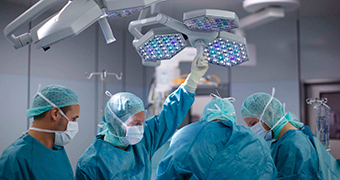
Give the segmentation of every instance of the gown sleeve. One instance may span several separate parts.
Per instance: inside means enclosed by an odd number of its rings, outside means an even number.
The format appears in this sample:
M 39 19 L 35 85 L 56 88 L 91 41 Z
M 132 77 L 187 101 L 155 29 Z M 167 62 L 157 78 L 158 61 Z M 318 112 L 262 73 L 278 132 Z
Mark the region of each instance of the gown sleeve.
M 4 153 L 0 159 L 0 180 L 17 180 L 34 179 L 34 177 L 32 177 L 32 173 L 30 173 L 29 166 L 27 160 L 24 158 L 19 157 L 21 156 L 16 156 L 11 153 L 7 154 L 5 151 Z
M 186 115 L 194 101 L 195 94 L 187 92 L 182 84 L 178 89 L 168 96 L 166 100 L 163 105 L 161 112 L 157 115 L 154 116 L 150 119 L 146 121 L 147 127 L 146 125 L 144 136 L 145 134 L 145 139 L 146 147 L 149 151 L 151 156 L 166 142 L 170 139 L 175 132 L 178 127 L 184 119 Z

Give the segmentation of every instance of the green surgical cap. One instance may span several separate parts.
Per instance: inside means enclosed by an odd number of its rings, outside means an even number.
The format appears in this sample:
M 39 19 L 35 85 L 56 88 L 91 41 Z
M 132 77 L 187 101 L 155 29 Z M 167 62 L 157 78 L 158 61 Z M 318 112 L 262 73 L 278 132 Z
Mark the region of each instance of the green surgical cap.
M 271 95 L 266 93 L 256 93 L 247 97 L 244 101 L 241 108 L 241 115 L 243 119 L 249 117 L 257 118 L 258 119 L 264 122 L 269 128 L 274 128 L 272 127 L 276 124 L 278 125 L 273 129 L 272 129 L 274 133 L 274 138 L 277 138 L 283 126 L 289 122 L 293 125 L 298 128 L 303 126 L 303 124 L 302 123 L 295 120 L 291 117 L 290 113 L 285 114 L 283 105 L 279 100 L 274 97 L 270 103 L 267 107 L 264 113 L 263 112 L 264 109 L 271 98 Z M 277 124 L 277 122 L 284 117 L 284 119 L 282 120 Z M 261 117 L 262 113 L 263 113 L 263 116 L 261 120 Z
M 237 122 L 235 111 L 235 109 L 232 103 L 227 99 L 217 98 L 218 99 L 214 99 L 209 102 L 208 102 L 203 111 L 203 113 L 201 117 L 201 121 L 206 120 L 209 122 L 217 119 L 224 120 L 229 120 L 236 124 Z
M 116 94 L 112 96 L 106 104 L 105 111 L 105 115 L 106 125 L 112 134 L 123 137 L 125 134 L 125 128 L 119 120 L 112 115 L 112 112 L 124 123 L 126 124 L 126 123 L 129 118 L 137 113 L 145 110 L 143 102 L 140 98 L 135 95 L 131 93 L 126 92 L 122 92 Z M 109 110 L 108 105 L 112 111 Z
M 78 98 L 76 94 L 71 90 L 63 86 L 57 85 L 50 85 L 45 87 L 39 92 L 43 95 L 49 100 L 53 103 L 59 108 L 77 104 L 79 104 Z M 51 110 L 54 107 L 51 105 L 40 96 L 36 94 L 33 101 L 33 104 L 31 108 L 27 110 L 27 114 L 28 118 L 33 118 L 31 117 L 37 116 L 47 111 Z
M 277 99 L 274 97 L 272 101 L 271 101 L 263 115 L 262 119 L 260 119 L 262 113 L 265 108 L 265 107 L 271 98 L 271 95 L 266 93 L 256 93 L 247 97 L 244 101 L 241 108 L 241 115 L 243 119 L 249 117 L 257 118 L 258 119 L 263 121 L 268 127 L 272 128 L 279 119 L 284 116 L 284 111 L 282 103 Z

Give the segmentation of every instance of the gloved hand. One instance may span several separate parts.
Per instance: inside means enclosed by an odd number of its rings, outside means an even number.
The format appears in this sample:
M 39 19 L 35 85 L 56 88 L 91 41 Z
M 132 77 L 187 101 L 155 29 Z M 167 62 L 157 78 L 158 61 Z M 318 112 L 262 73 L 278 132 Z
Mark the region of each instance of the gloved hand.
M 191 93 L 195 93 L 195 91 L 199 82 L 201 77 L 204 76 L 204 75 L 208 69 L 208 63 L 207 58 L 204 53 L 202 56 L 201 54 L 197 54 L 192 63 L 191 70 L 191 72 L 186 79 L 184 83 L 184 88 Z M 200 61 L 202 66 L 200 67 L 197 66 L 199 60 Z

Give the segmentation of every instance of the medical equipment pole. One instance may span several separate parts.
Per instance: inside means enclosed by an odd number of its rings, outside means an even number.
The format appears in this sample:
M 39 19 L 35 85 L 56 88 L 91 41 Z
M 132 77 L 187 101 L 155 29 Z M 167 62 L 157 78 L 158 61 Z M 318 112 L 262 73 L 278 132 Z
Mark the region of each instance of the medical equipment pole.
M 102 97 L 102 104 L 101 108 L 102 116 L 102 121 L 100 124 L 97 120 L 98 128 L 97 133 L 102 132 L 103 128 L 102 126 L 101 128 L 102 122 L 105 122 L 105 112 L 106 96 L 105 91 L 106 93 L 106 79 L 108 75 L 112 75 L 116 76 L 117 79 L 120 80 L 122 79 L 122 74 L 121 72 L 119 76 L 115 73 L 109 73 L 105 70 L 101 71 L 103 72 L 92 72 L 88 77 L 87 75 L 87 79 L 92 79 L 90 78 L 94 75 L 99 75 L 101 76 L 102 84 L 102 92 L 103 90 Z
M 329 138 L 330 118 L 330 108 L 327 104 L 326 106 L 327 100 L 327 98 L 323 98 L 319 99 L 320 98 L 311 99 L 313 98 L 308 98 L 306 101 L 307 104 L 316 104 L 314 105 L 315 113 L 315 122 L 316 128 L 315 132 L 316 136 L 322 143 L 327 150 L 328 152 L 330 149 L 329 142 Z

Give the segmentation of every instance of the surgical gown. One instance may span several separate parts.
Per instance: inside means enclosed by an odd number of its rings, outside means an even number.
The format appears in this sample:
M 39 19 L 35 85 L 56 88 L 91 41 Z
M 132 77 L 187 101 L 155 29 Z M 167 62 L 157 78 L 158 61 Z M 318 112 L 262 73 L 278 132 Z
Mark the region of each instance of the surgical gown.
M 181 86 L 167 98 L 160 113 L 147 120 L 145 124 L 144 136 L 142 140 L 135 145 L 130 145 L 124 150 L 118 148 L 103 140 L 104 135 L 100 135 L 95 138 L 92 143 L 79 159 L 76 170 L 76 179 L 136 179 L 140 180 L 144 179 L 148 180 L 151 179 L 151 159 L 153 155 L 174 133 L 184 118 L 194 101 L 194 94 L 188 92 Z
M 277 168 L 278 174 L 278 179 L 322 179 L 322 173 L 319 169 L 319 160 L 318 156 L 317 151 L 314 144 L 313 136 L 308 126 L 304 126 L 299 130 L 290 130 L 285 133 L 279 140 L 272 143 L 271 148 L 272 152 L 272 156 Z
M 316 147 L 319 158 L 319 168 L 322 172 L 322 179 L 325 180 L 340 180 L 340 164 L 339 160 L 337 160 L 328 152 L 320 141 L 315 136 L 314 138 L 313 136 Z
M 24 134 L 7 148 L 4 151 L 0 159 L 0 179 L 3 180 L 41 180 L 45 179 L 54 180 L 69 180 L 74 179 L 73 171 L 66 153 L 63 147 L 53 146 L 53 150 L 47 147 L 31 136 L 27 134 Z
M 201 121 L 189 125 L 183 128 L 176 133 L 172 139 L 170 147 L 158 166 L 157 175 L 157 179 L 188 179 L 192 180 L 219 179 L 252 179 L 256 180 L 261 179 L 275 179 L 276 175 L 276 170 L 275 165 L 270 154 L 270 148 L 263 138 L 244 127 L 235 125 L 230 121 L 215 121 L 209 122 L 205 121 Z

